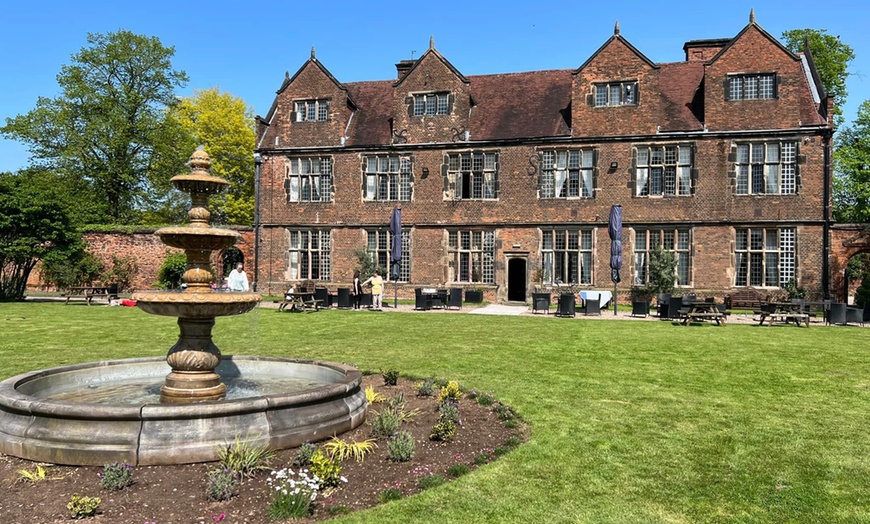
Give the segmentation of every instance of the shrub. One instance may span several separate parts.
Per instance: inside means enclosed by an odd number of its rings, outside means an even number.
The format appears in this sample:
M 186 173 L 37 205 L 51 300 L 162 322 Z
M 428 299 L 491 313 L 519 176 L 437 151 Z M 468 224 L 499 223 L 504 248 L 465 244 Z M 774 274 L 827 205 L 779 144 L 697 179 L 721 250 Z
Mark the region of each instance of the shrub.
M 403 393 L 398 393 L 386 401 L 387 406 L 396 410 L 399 411 L 404 409 L 407 403 Z
M 116 490 L 120 490 L 132 484 L 133 466 L 129 464 L 121 464 L 117 462 L 113 464 L 104 466 L 104 470 L 101 475 L 101 485 L 103 489 L 111 491 Z
M 399 375 L 397 370 L 392 369 L 383 372 L 384 385 L 391 386 L 396 386 L 398 382 Z
M 435 392 L 435 380 L 433 377 L 429 377 L 422 382 L 417 385 L 417 396 L 430 397 L 434 396 Z
M 305 470 L 295 473 L 291 470 L 285 468 L 271 473 L 266 481 L 274 496 L 269 508 L 269 515 L 272 519 L 281 520 L 302 518 L 308 516 L 311 511 L 311 505 L 316 498 L 320 485 L 316 478 L 310 478 Z
M 400 413 L 393 409 L 385 408 L 378 412 L 375 412 L 372 422 L 372 433 L 377 438 L 389 438 L 397 433 L 401 425 L 402 420 Z
M 240 482 L 240 478 L 239 474 L 225 468 L 221 469 L 213 469 L 207 472 L 208 479 L 207 494 L 209 500 L 216 501 L 220 501 L 229 500 L 235 494 Z
M 446 401 L 439 404 L 438 408 L 439 421 L 449 421 L 455 423 L 460 423 L 458 404 L 450 401 Z
M 405 431 L 401 431 L 389 439 L 387 446 L 389 459 L 396 462 L 406 462 L 411 460 L 414 454 L 416 442 L 410 432 Z
M 494 397 L 491 393 L 483 392 L 478 394 L 475 400 L 479 405 L 484 406 L 490 406 L 494 404 L 496 399 Z
M 100 497 L 94 497 L 80 496 L 73 494 L 66 508 L 69 510 L 72 519 L 82 519 L 94 516 L 98 511 L 101 501 Z
M 373 438 L 360 442 L 347 442 L 334 436 L 331 440 L 324 445 L 325 449 L 331 458 L 340 462 L 352 457 L 355 460 L 360 463 L 364 462 L 366 455 L 374 450 L 377 446 Z
M 457 478 L 464 475 L 469 473 L 470 469 L 468 465 L 464 464 L 453 464 L 447 469 L 447 474 L 452 477 Z
M 86 250 L 85 246 L 81 245 L 71 250 L 62 250 L 47 256 L 42 262 L 40 278 L 44 284 L 53 285 L 60 289 L 68 289 L 69 287 L 86 285 L 96 281 L 100 278 L 104 265 L 96 256 Z
M 459 403 L 462 394 L 458 382 L 454 381 L 450 381 L 446 386 L 442 387 L 440 391 L 439 402 L 443 402 L 447 400 Z
M 252 477 L 257 471 L 270 469 L 268 465 L 274 457 L 274 452 L 264 445 L 256 445 L 247 440 L 243 441 L 236 435 L 234 442 L 226 445 L 218 449 L 218 457 L 223 467 L 244 477 Z
M 316 446 L 308 442 L 304 442 L 297 451 L 293 464 L 299 467 L 305 467 L 310 465 L 312 456 L 313 456 L 316 450 Z
M 436 441 L 446 441 L 451 439 L 455 436 L 456 424 L 451 421 L 440 421 L 433 426 L 432 432 L 430 435 L 430 439 Z
M 423 477 L 418 481 L 418 485 L 419 489 L 424 490 L 436 487 L 441 485 L 445 483 L 445 479 L 441 476 L 436 474 L 431 474 Z
M 321 485 L 325 487 L 336 487 L 347 480 L 340 476 L 341 467 L 330 458 L 325 455 L 322 450 L 317 450 L 311 459 L 311 473 L 321 480 Z
M 112 255 L 112 266 L 103 273 L 100 278 L 105 284 L 113 283 L 117 284 L 119 291 L 128 290 L 132 288 L 132 281 L 138 270 L 138 266 L 136 262 L 133 258 L 123 257 L 119 257 Z
M 403 497 L 401 490 L 397 488 L 388 488 L 380 493 L 378 496 L 379 501 L 382 503 L 390 502 L 391 501 L 399 500 Z
M 158 272 L 157 279 L 157 285 L 164 289 L 176 289 L 180 287 L 182 282 L 182 277 L 187 268 L 187 259 L 185 253 L 173 252 L 167 254 Z
M 495 405 L 492 409 L 498 416 L 500 420 L 504 421 L 508 421 L 512 420 L 516 418 L 516 416 L 509 406 L 500 403 Z

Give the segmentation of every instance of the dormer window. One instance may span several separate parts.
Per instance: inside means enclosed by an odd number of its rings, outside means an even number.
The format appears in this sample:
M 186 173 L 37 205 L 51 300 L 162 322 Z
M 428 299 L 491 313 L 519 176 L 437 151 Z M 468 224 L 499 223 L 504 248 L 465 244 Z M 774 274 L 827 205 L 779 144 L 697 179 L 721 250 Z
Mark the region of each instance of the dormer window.
M 310 100 L 302 100 L 294 102 L 295 118 L 295 122 L 302 122 L 325 121 L 329 120 L 329 100 L 325 99 L 314 99 Z
M 726 82 L 726 100 L 746 100 L 775 99 L 777 96 L 776 81 L 776 73 L 761 73 L 759 74 L 738 74 L 728 75 Z
M 635 81 L 627 81 L 623 82 L 611 82 L 594 85 L 594 107 L 637 105 L 639 97 L 638 94 L 638 83 Z
M 413 116 L 449 115 L 449 92 L 438 92 L 436 93 L 413 94 Z

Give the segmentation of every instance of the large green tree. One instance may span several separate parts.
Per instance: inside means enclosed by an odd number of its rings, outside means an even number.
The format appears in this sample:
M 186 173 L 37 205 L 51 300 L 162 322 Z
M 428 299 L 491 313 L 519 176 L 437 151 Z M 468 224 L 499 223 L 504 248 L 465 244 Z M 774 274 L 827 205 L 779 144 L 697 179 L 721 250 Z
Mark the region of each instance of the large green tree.
M 859 107 L 856 119 L 851 126 L 842 128 L 838 133 L 835 142 L 836 147 L 835 156 L 836 175 L 834 179 L 834 218 L 837 222 L 870 223 L 870 101 L 864 101 Z
M 68 249 L 80 240 L 80 235 L 73 225 L 65 205 L 50 191 L 46 191 L 43 182 L 35 177 L 0 173 L 0 300 L 23 300 L 27 281 L 35 265 L 51 253 Z
M 39 97 L 35 108 L 26 114 L 7 119 L 0 133 L 29 145 L 33 161 L 40 167 L 53 169 L 69 177 L 85 181 L 94 200 L 100 204 L 104 221 L 128 223 L 137 221 L 137 209 L 150 171 L 155 167 L 152 161 L 154 153 L 166 138 L 166 108 L 176 104 L 175 89 L 184 86 L 188 79 L 184 71 L 174 70 L 171 63 L 175 48 L 163 46 L 159 39 L 121 30 L 115 33 L 87 35 L 88 46 L 71 56 L 72 62 L 63 66 L 57 78 L 62 93 L 56 98 Z

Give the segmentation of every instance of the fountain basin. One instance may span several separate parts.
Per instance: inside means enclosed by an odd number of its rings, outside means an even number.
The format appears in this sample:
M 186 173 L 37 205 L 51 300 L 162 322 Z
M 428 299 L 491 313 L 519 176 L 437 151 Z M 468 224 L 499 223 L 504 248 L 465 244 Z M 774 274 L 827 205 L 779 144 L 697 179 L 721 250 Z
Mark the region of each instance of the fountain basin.
M 249 312 L 262 300 L 258 293 L 210 293 L 151 291 L 140 291 L 133 294 L 131 298 L 137 302 L 137 307 L 150 314 L 193 319 L 202 319 L 243 314 Z
M 163 357 L 130 359 L 73 365 L 26 373 L 0 381 L 0 452 L 34 461 L 73 465 L 102 465 L 116 462 L 139 465 L 181 464 L 217 460 L 217 448 L 238 437 L 275 449 L 295 447 L 307 441 L 316 441 L 351 430 L 365 421 L 367 405 L 359 371 L 346 365 L 318 361 L 261 357 L 224 356 L 216 370 L 229 385 L 230 391 L 226 400 L 188 404 L 159 404 L 159 389 L 170 368 Z M 115 398 L 119 390 L 128 390 L 131 383 L 141 384 L 142 394 L 128 399 L 126 391 Z M 103 396 L 95 389 L 104 389 L 108 396 Z M 70 400 L 78 396 L 85 397 L 85 401 Z

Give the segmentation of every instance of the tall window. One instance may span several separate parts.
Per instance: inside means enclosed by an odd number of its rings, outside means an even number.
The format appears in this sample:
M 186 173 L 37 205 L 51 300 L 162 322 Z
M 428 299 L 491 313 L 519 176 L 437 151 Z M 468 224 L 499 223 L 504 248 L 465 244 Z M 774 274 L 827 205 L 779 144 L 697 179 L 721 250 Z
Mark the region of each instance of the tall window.
M 542 267 L 544 274 L 543 278 L 545 284 L 569 283 L 574 284 L 591 284 L 593 263 L 592 230 L 551 229 L 553 230 L 542 230 Z
M 592 150 L 572 150 L 570 151 L 545 151 L 541 153 L 541 173 L 540 178 L 541 198 L 561 198 L 580 197 L 589 198 L 593 197 L 593 171 L 594 155 Z
M 789 281 L 795 278 L 796 260 L 796 228 L 769 229 L 756 228 L 736 229 L 735 257 L 736 271 L 735 286 L 756 286 L 785 287 Z
M 493 231 L 465 230 L 449 231 L 448 247 L 449 246 L 451 281 L 473 283 L 494 283 L 495 267 L 495 244 Z
M 291 230 L 287 229 L 289 238 L 287 280 L 331 280 L 331 230 Z
M 693 165 L 692 147 L 687 145 L 678 146 L 641 146 L 636 148 L 636 196 L 687 196 L 692 194 L 692 182 L 691 173 Z
M 413 112 L 414 116 L 448 115 L 450 110 L 449 105 L 449 93 L 445 92 L 431 93 L 417 94 L 413 95 Z
M 635 229 L 634 267 L 634 282 L 638 285 L 646 284 L 649 280 L 649 271 L 650 253 L 659 247 L 674 254 L 677 263 L 676 268 L 676 285 L 690 286 L 691 264 L 691 231 L 687 229 Z
M 294 102 L 294 107 L 296 115 L 296 122 L 319 121 L 325 121 L 329 119 L 329 100 L 323 99 L 315 99 L 313 100 L 302 100 Z
M 634 105 L 638 105 L 638 85 L 636 81 L 629 81 L 627 82 L 614 82 L 598 84 L 594 84 L 594 107 Z
M 365 200 L 396 201 L 411 201 L 411 158 L 407 156 L 367 156 L 365 160 Z
M 796 160 L 797 146 L 796 142 L 761 142 L 755 143 L 738 144 L 736 154 L 736 193 L 740 195 L 753 194 L 796 194 Z
M 385 280 L 391 280 L 392 271 L 391 262 L 391 254 L 392 236 L 388 229 L 366 230 L 367 240 L 367 251 L 372 261 L 374 261 L 378 267 L 384 268 L 387 273 L 383 276 Z M 410 281 L 411 266 L 410 251 L 410 231 L 407 229 L 402 229 L 402 259 L 399 277 L 398 281 L 405 282 Z
M 448 179 L 449 192 L 453 199 L 496 199 L 498 191 L 498 153 L 486 152 L 466 152 L 468 153 L 452 154 L 447 156 L 448 169 L 447 173 Z
M 729 75 L 727 78 L 727 100 L 775 99 L 777 95 L 776 88 L 776 77 L 775 73 L 763 73 L 759 74 L 741 74 Z
M 327 202 L 332 201 L 332 159 L 328 157 L 308 157 L 288 159 L 286 166 L 284 185 L 287 202 Z

